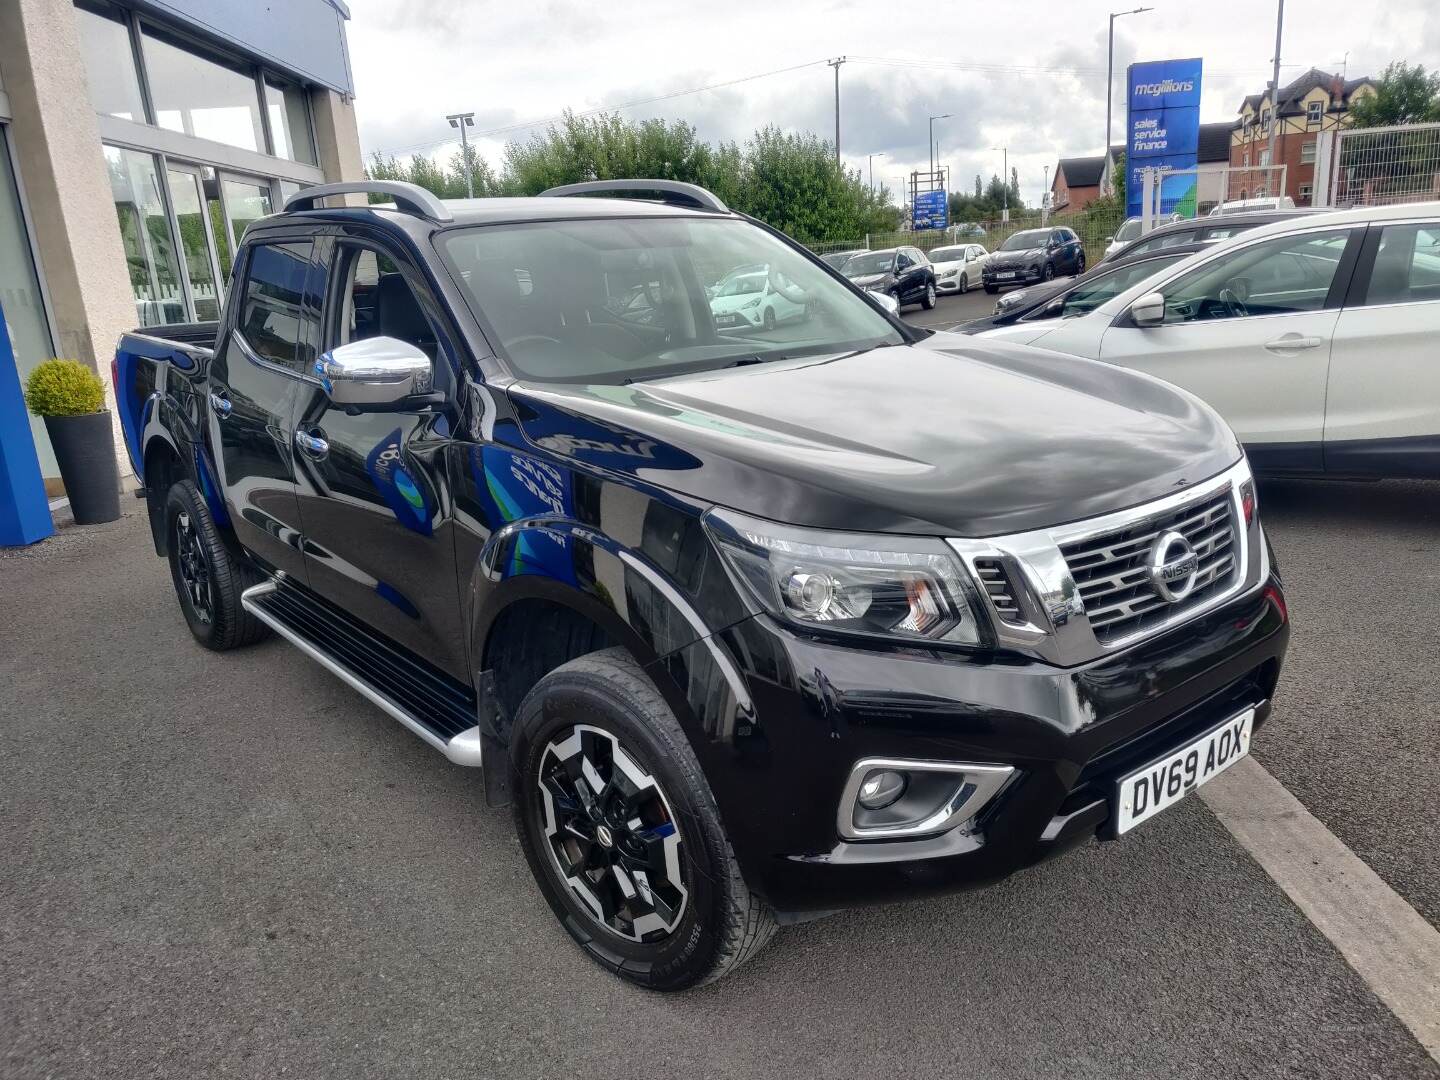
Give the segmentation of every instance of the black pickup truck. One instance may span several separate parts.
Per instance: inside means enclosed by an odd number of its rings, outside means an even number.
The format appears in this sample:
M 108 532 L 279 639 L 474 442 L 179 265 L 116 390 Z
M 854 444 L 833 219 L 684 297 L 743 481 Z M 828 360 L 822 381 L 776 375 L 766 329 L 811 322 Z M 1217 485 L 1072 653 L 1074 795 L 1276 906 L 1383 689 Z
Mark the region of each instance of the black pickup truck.
M 1118 838 L 1239 759 L 1268 715 L 1289 635 L 1286 609 L 1242 451 L 1226 425 L 1201 401 L 1158 380 L 1087 360 L 911 328 L 808 251 L 699 188 L 663 181 L 601 181 L 525 198 L 443 203 L 411 185 L 371 182 L 306 189 L 244 235 L 220 324 L 137 332 L 122 339 L 115 365 L 121 411 L 159 554 L 168 559 L 182 613 L 200 644 L 223 650 L 278 633 L 456 764 L 480 768 L 488 801 L 510 805 L 540 891 L 578 944 L 621 977 L 660 990 L 716 979 L 762 946 L 776 925 L 848 906 L 984 884 L 1086 840 Z M 325 207 L 331 196 L 380 191 L 392 205 Z M 784 318 L 727 318 L 739 304 L 785 304 Z M 1163 882 L 1134 881 L 1134 904 L 1163 903 Z

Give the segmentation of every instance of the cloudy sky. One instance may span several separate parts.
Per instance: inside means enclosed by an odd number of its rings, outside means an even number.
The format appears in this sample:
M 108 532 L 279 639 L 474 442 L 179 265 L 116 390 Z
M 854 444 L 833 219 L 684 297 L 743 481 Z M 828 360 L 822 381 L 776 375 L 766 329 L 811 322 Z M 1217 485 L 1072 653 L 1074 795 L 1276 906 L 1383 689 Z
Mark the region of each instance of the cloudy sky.
M 351 0 L 350 36 L 360 132 L 365 152 L 449 154 L 455 150 L 444 114 L 473 110 L 482 154 L 498 165 L 506 140 L 523 140 L 567 108 L 580 112 L 708 86 L 727 85 L 620 110 L 628 118 L 684 118 L 707 140 L 743 140 L 764 124 L 834 135 L 833 73 L 825 59 L 849 56 L 841 71 L 841 148 L 846 162 L 867 174 L 870 153 L 877 187 L 927 163 L 927 116 L 951 113 L 935 124 L 936 142 L 959 187 L 1001 171 L 1001 146 L 1007 147 L 1027 202 L 1036 203 L 1057 157 L 1100 153 L 1104 142 L 1106 39 L 1109 12 L 1136 5 L 1099 0 L 897 3 L 879 0 L 738 0 L 701 5 L 565 0 L 495 3 L 461 0 Z M 1201 55 L 1205 62 L 1202 122 L 1233 119 L 1241 96 L 1264 88 L 1273 52 L 1274 0 L 1150 1 L 1155 10 L 1115 21 L 1115 142 L 1124 141 L 1123 71 L 1133 61 Z M 1313 67 L 1356 74 L 1376 74 L 1394 58 L 1440 67 L 1440 4 L 1432 0 L 1389 0 L 1381 5 L 1344 0 L 1289 0 L 1282 51 L 1282 84 Z

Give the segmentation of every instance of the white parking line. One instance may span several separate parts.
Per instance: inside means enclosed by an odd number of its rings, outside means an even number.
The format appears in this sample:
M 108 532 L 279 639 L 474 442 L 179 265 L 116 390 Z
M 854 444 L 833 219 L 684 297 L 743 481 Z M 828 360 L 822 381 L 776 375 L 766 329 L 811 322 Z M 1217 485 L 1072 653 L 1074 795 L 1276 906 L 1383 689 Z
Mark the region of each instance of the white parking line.
M 1218 818 L 1307 917 L 1329 939 L 1372 990 L 1435 1059 L 1440 1063 L 1440 933 L 1302 806 L 1288 790 L 1256 761 L 1246 757 L 1198 791 Z

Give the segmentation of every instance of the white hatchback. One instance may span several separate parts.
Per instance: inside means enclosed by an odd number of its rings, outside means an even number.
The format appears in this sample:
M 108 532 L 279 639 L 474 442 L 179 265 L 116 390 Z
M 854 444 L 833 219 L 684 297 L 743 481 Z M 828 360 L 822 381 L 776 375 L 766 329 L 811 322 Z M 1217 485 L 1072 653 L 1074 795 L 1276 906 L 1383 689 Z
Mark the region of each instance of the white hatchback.
M 1254 229 L 1192 256 L 1078 317 L 1000 327 L 980 334 L 1087 357 L 1150 373 L 1195 393 L 1218 410 L 1241 438 L 1257 471 L 1372 476 L 1440 476 L 1440 202 L 1359 209 L 1302 217 Z
M 934 269 L 937 293 L 964 293 L 981 284 L 981 270 L 990 256 L 984 246 L 975 242 L 932 249 L 928 254 Z

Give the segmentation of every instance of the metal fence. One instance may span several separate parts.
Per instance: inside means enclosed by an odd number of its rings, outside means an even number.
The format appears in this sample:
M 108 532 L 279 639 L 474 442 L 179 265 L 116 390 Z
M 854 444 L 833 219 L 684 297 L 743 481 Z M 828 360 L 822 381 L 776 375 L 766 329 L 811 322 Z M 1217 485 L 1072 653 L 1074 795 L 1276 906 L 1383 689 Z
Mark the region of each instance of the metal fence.
M 957 223 L 944 230 L 905 231 L 867 234 L 859 237 L 828 240 L 807 244 L 810 249 L 821 255 L 850 250 L 877 250 L 904 245 L 917 247 L 928 253 L 938 247 L 974 243 L 993 251 L 1016 232 L 1048 226 L 1072 228 L 1083 243 L 1089 266 L 1098 262 L 1124 218 L 1123 208 L 1108 206 L 1069 214 L 1051 214 L 1044 221 L 1039 210 L 1013 211 L 1008 223 L 997 220 Z
M 1328 205 L 1339 207 L 1440 200 L 1440 122 L 1341 131 L 1336 134 L 1329 154 L 1319 155 L 1330 159 L 1329 175 L 1317 185 L 1317 194 L 1326 198 Z

